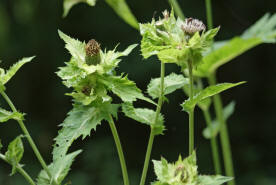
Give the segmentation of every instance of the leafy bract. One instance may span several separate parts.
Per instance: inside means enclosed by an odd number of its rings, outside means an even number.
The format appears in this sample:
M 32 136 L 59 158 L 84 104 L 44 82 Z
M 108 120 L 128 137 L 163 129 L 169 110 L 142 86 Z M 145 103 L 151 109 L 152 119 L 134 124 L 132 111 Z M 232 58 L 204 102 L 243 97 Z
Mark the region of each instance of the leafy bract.
M 8 149 L 6 153 L 5 154 L 7 160 L 12 166 L 12 170 L 11 175 L 12 175 L 16 173 L 17 166 L 20 165 L 19 163 L 23 156 L 24 150 L 23 144 L 21 138 L 23 137 L 21 136 L 22 135 L 18 136 L 8 145 Z
M 210 139 L 216 137 L 220 130 L 220 128 L 221 124 L 217 121 L 219 120 L 215 120 L 211 122 L 213 123 L 212 124 L 208 126 L 208 127 L 203 130 L 203 135 L 206 139 Z M 233 101 L 228 104 L 228 105 L 224 107 L 223 112 L 224 120 L 227 120 L 234 112 L 235 106 L 235 102 Z
M 265 43 L 275 43 L 276 35 L 276 13 L 271 16 L 269 14 L 265 14 L 264 16 L 249 28 L 239 37 L 235 37 L 228 41 L 223 41 L 215 42 L 214 47 L 207 52 L 202 61 L 195 71 L 195 75 L 203 77 L 208 77 L 212 73 L 218 69 L 219 67 L 252 48 L 260 44 Z
M 4 69 L 0 68 L 0 84 L 5 85 L 16 73 L 23 65 L 31 61 L 34 57 L 27 57 L 29 58 L 24 58 L 20 60 L 17 63 L 13 64 L 6 72 Z
M 174 73 L 171 73 L 171 74 L 165 77 L 164 80 L 164 95 L 170 94 L 171 93 L 178 89 L 182 88 L 185 85 L 189 84 L 189 80 L 188 79 L 183 77 L 183 75 L 178 75 Z M 159 97 L 160 95 L 160 87 L 161 79 L 159 78 L 154 78 L 156 79 L 152 79 L 148 85 L 147 90 L 148 94 L 154 99 Z
M 75 5 L 81 3 L 85 3 L 91 6 L 95 6 L 96 2 L 96 0 L 64 0 L 63 3 L 63 17 L 66 17 L 68 14 L 71 8 Z
M 13 112 L 7 111 L 4 109 L 0 108 L 0 123 L 3 122 L 5 122 L 11 119 L 18 120 L 23 120 L 23 116 L 25 116 L 21 113 L 17 112 Z
M 138 23 L 135 17 L 132 13 L 125 0 L 105 0 L 108 5 L 128 24 L 136 29 L 138 29 L 139 28 Z
M 186 158 L 182 160 L 182 157 L 180 156 L 177 162 L 173 163 L 169 163 L 166 159 L 162 158 L 161 157 L 161 161 L 159 161 L 153 160 L 154 166 L 154 170 L 158 181 L 155 182 L 151 185 L 219 185 L 231 180 L 232 180 L 232 178 L 221 176 L 216 176 L 198 175 L 196 160 L 196 155 L 194 151 L 191 155 Z
M 198 102 L 202 101 L 206 98 L 210 97 L 228 89 L 242 84 L 246 82 L 240 82 L 238 83 L 223 83 L 215 85 L 210 86 L 199 92 L 195 95 L 194 95 L 193 99 L 190 98 L 184 101 L 183 105 L 182 103 L 181 105 L 184 111 L 189 112 L 194 109 Z
M 97 103 L 99 104 L 94 103 L 88 106 L 81 105 L 75 104 L 72 110 L 68 114 L 68 116 L 61 125 L 62 129 L 59 131 L 58 136 L 54 139 L 55 143 L 53 151 L 53 161 L 60 159 L 58 158 L 63 158 L 66 154 L 73 141 L 82 136 L 82 140 L 83 139 L 90 134 L 91 130 L 96 130 L 97 125 L 99 125 L 103 119 L 104 120 L 110 121 L 111 117 L 110 115 L 117 117 L 117 110 L 119 105 L 111 104 L 108 102 L 104 103 Z
M 157 21 L 153 19 L 151 23 L 140 24 L 140 32 L 142 36 L 141 49 L 143 57 L 147 58 L 153 55 L 157 55 L 160 60 L 165 63 L 175 63 L 183 67 L 186 67 L 186 63 L 188 59 L 193 61 L 193 65 L 196 66 L 201 59 L 203 51 L 210 46 L 213 38 L 218 32 L 219 28 L 212 29 L 206 32 L 204 30 L 201 34 L 197 32 L 192 36 L 186 33 L 182 29 L 184 23 L 180 18 L 176 19 L 172 10 L 169 16 L 167 10 L 162 14 L 164 14 L 164 18 Z
M 52 163 L 47 167 L 49 168 L 51 175 L 52 173 L 52 176 L 51 180 L 45 170 L 42 170 L 39 174 L 37 180 L 37 185 L 54 185 L 56 184 L 60 185 L 64 179 L 67 175 L 73 162 L 75 158 L 81 151 L 82 150 L 79 150 L 72 153 L 66 155 L 62 158 L 60 158 Z
M 155 111 L 151 110 L 152 109 L 140 108 L 134 108 L 132 104 L 128 103 L 124 103 L 123 105 L 122 103 L 122 110 L 126 116 L 135 120 L 141 123 L 143 123 L 148 125 L 152 127 L 155 135 L 163 134 L 164 129 L 165 131 L 164 120 L 163 115 L 160 113 L 157 119 L 156 123 L 155 124 L 156 115 Z

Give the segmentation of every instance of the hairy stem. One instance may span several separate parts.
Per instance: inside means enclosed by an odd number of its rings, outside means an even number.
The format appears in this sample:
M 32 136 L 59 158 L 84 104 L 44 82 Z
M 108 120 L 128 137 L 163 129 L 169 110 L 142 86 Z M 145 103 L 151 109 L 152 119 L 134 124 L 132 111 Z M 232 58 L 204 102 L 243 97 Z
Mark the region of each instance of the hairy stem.
M 123 151 L 119 137 L 115 124 L 111 115 L 110 116 L 111 121 L 109 123 L 113 136 L 117 149 L 118 154 L 121 166 L 122 173 L 123 177 L 124 185 L 129 185 L 129 180 L 128 173 L 127 169 L 124 155 Z
M 154 129 L 155 128 L 151 127 L 150 137 L 148 143 L 146 155 L 145 159 L 144 164 L 142 175 L 140 182 L 140 185 L 144 185 L 145 184 L 148 168 L 153 144 L 155 135 L 154 133 Z M 164 83 L 165 69 L 165 65 L 162 61 L 161 63 L 161 67 L 160 78 L 161 78 L 160 85 L 160 93 L 158 101 L 158 105 L 157 105 L 155 117 L 154 124 L 155 126 L 157 123 L 163 102 L 164 90 Z
M 170 4 L 173 8 L 177 15 L 183 20 L 185 19 L 184 13 L 182 11 L 182 9 L 181 9 L 177 0 L 168 0 Z
M 217 141 L 216 136 L 210 139 L 212 152 L 213 160 L 215 171 L 216 174 L 220 174 L 222 173 L 221 171 L 221 167 L 219 154 L 218 145 Z M 211 118 L 209 110 L 203 110 L 205 121 L 208 127 L 210 127 L 212 123 L 211 120 Z
M 33 150 L 38 160 L 43 168 L 51 180 L 52 176 L 44 160 L 35 144 L 26 127 L 25 126 L 24 122 L 21 120 L 17 120 L 24 134 Z M 10 99 L 4 91 L 0 91 L 1 94 L 12 110 L 13 112 L 17 112 L 17 110 Z
M 19 165 L 17 165 L 16 168 L 19 173 L 23 176 L 30 185 L 36 185 L 35 183 L 26 171 Z M 1 159 L 6 162 L 6 163 L 11 164 L 6 158 L 5 155 L 1 154 L 0 155 L 0 159 Z
M 215 95 L 213 98 L 214 102 L 215 110 L 217 118 L 220 124 L 220 137 L 222 148 L 223 157 L 224 161 L 225 171 L 226 175 L 230 177 L 234 177 L 234 171 L 232 158 L 231 147 L 229 138 L 227 125 L 225 120 L 223 116 L 223 108 L 222 101 L 220 95 Z M 214 85 L 216 84 L 216 80 L 215 73 L 213 73 L 208 78 L 210 85 Z M 235 181 L 233 180 L 228 182 L 228 185 L 235 185 Z
M 194 110 L 193 108 L 190 112 L 189 110 L 189 155 L 191 155 L 194 149 Z M 190 59 L 188 62 L 189 76 L 190 83 L 189 88 L 189 96 L 192 101 L 194 95 L 193 90 L 193 63 Z

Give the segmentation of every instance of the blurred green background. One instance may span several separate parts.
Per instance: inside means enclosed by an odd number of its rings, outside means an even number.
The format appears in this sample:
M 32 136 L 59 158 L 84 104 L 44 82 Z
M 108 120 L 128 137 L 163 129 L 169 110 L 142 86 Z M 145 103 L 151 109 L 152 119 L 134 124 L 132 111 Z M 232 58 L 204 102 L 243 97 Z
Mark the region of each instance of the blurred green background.
M 64 42 L 58 37 L 57 28 L 73 37 L 87 41 L 92 38 L 98 39 L 103 48 L 112 49 L 120 42 L 118 49 L 121 50 L 133 43 L 139 43 L 141 38 L 138 32 L 123 22 L 103 0 L 98 1 L 96 7 L 90 7 L 84 4 L 79 4 L 72 9 L 67 18 L 62 19 L 62 0 L 0 0 L 0 51 L 1 67 L 8 67 L 21 57 L 36 55 L 34 62 L 27 64 L 7 86 L 7 92 L 20 111 L 27 113 L 26 124 L 47 162 L 51 162 L 52 139 L 57 135 L 58 125 L 63 121 L 71 107 L 71 99 L 63 94 L 71 90 L 65 88 L 55 73 L 59 66 L 63 66 L 65 61 L 69 60 L 70 55 L 64 48 Z M 237 185 L 276 185 L 276 137 L 275 133 L 276 127 L 275 107 L 276 99 L 276 45 L 261 45 L 234 60 L 219 70 L 218 75 L 219 82 L 230 82 L 247 81 L 247 84 L 223 93 L 224 105 L 234 99 L 237 104 L 235 113 L 228 122 L 232 145 Z M 83 148 L 84 151 L 73 165 L 73 169 L 67 179 L 77 185 L 122 185 L 120 166 L 110 130 L 105 122 L 100 127 L 82 142 L 78 140 L 71 149 Z M 213 0 L 213 12 L 215 26 L 221 25 L 221 30 L 216 39 L 221 40 L 227 39 L 240 34 L 249 26 L 267 12 L 276 12 L 276 1 L 272 0 L 261 1 L 257 0 Z M 165 115 L 167 131 L 164 136 L 158 136 L 155 141 L 152 155 L 152 159 L 159 159 L 162 155 L 170 161 L 175 161 L 180 153 L 186 157 L 188 146 L 188 118 L 186 113 L 181 111 L 179 104 L 186 98 L 180 90 L 169 96 L 169 103 L 165 104 L 162 111 Z M 117 124 L 131 177 L 132 184 L 137 184 L 141 173 L 149 132 L 148 128 L 119 114 Z M 136 81 L 138 86 L 144 90 L 151 78 L 159 76 L 159 63 L 155 57 L 144 62 L 137 47 L 129 57 L 124 58 L 118 71 L 128 73 L 130 79 Z M 197 108 L 196 113 L 196 141 L 199 169 L 201 173 L 212 174 L 213 170 L 209 142 L 202 137 L 202 130 L 205 126 L 201 112 Z M 127 0 L 136 18 L 141 22 L 149 22 L 154 15 L 159 16 L 163 10 L 170 8 L 166 0 Z M 203 0 L 178 0 L 186 16 L 199 18 L 206 22 L 205 15 L 205 6 Z M 23 185 L 27 184 L 21 176 L 17 174 L 13 177 L 9 177 L 11 167 L 0 161 L 0 185 Z M 16 136 L 21 133 L 16 122 L 12 121 L 0 125 L 0 136 L 5 147 Z M 22 163 L 26 164 L 25 169 L 35 178 L 39 172 L 40 167 L 26 141 L 25 152 Z M 176 66 L 167 64 L 167 73 L 180 71 Z M 152 164 L 149 169 L 148 182 L 153 181 L 154 177 Z M 1 105 L 6 105 L 0 100 Z M 140 103 L 139 106 L 147 106 Z

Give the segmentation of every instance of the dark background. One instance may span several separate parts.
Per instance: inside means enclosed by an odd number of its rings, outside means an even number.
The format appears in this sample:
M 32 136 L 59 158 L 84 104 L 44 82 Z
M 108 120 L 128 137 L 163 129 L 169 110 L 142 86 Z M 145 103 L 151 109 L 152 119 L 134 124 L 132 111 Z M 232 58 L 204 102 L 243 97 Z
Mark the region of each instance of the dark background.
M 2 61 L 1 66 L 6 68 L 22 57 L 36 55 L 34 61 L 24 66 L 12 80 L 7 85 L 7 92 L 19 110 L 26 113 L 26 125 L 48 163 L 51 161 L 52 139 L 57 135 L 58 125 L 63 121 L 71 107 L 71 98 L 63 95 L 69 91 L 55 74 L 59 66 L 63 66 L 65 61 L 69 60 L 70 55 L 64 48 L 64 42 L 58 37 L 57 28 L 75 38 L 87 41 L 92 38 L 97 39 L 104 48 L 112 49 L 120 42 L 119 51 L 131 44 L 139 43 L 141 38 L 138 32 L 123 22 L 103 0 L 98 1 L 96 7 L 90 7 L 84 4 L 79 4 L 72 9 L 67 18 L 62 19 L 62 0 L 0 0 L 0 57 Z M 232 145 L 236 177 L 238 185 L 276 185 L 276 149 L 275 138 L 276 120 L 275 116 L 276 86 L 275 78 L 276 70 L 276 45 L 266 44 L 257 47 L 239 57 L 219 70 L 218 75 L 219 82 L 230 82 L 247 81 L 247 84 L 230 90 L 222 94 L 224 103 L 229 103 L 233 98 L 237 104 L 235 112 L 228 122 Z M 122 184 L 120 167 L 111 133 L 107 124 L 104 121 L 100 127 L 82 142 L 77 140 L 71 150 L 83 148 L 84 152 L 78 157 L 68 178 L 73 184 L 82 185 L 117 185 Z M 214 24 L 222 28 L 216 40 L 228 39 L 239 34 L 267 12 L 276 12 L 276 1 L 272 0 L 213 0 Z M 171 100 L 164 106 L 162 111 L 165 115 L 167 131 L 164 136 L 158 136 L 155 141 L 152 154 L 152 159 L 160 159 L 161 154 L 170 161 L 176 161 L 179 154 L 186 156 L 188 147 L 188 118 L 185 112 L 181 112 L 179 104 L 186 98 L 180 90 L 167 97 Z M 149 131 L 147 127 L 129 119 L 120 114 L 116 122 L 124 149 L 129 170 L 132 184 L 138 184 L 145 154 Z M 118 71 L 128 73 L 130 79 L 135 80 L 138 86 L 144 90 L 151 78 L 159 76 L 159 63 L 155 57 L 143 61 L 138 48 L 128 56 L 124 58 Z M 212 174 L 213 170 L 209 142 L 203 138 L 201 133 L 205 125 L 201 112 L 197 108 L 196 113 L 196 141 L 199 169 L 201 173 Z M 158 15 L 169 6 L 166 0 L 127 0 L 128 4 L 140 22 L 149 22 L 156 10 Z M 205 15 L 205 6 L 203 0 L 178 0 L 186 16 L 196 17 L 206 22 Z M 22 185 L 27 184 L 19 174 L 9 178 L 11 167 L 0 161 L 0 185 Z M 35 178 L 41 168 L 27 142 L 25 140 L 25 152 L 22 163 L 26 164 L 25 169 Z M 16 136 L 21 133 L 18 125 L 13 121 L 0 125 L 0 136 L 5 147 Z M 175 65 L 167 65 L 167 73 L 180 71 Z M 148 183 L 154 179 L 153 169 L 151 163 L 148 176 Z M 0 99 L 1 107 L 7 106 Z

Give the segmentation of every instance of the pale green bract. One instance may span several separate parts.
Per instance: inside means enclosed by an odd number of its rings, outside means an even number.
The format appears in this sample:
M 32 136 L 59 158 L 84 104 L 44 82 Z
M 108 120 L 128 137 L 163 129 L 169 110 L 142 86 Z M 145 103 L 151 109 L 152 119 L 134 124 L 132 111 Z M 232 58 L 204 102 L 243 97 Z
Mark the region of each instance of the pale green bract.
M 134 108 L 132 104 L 128 103 L 124 103 L 123 105 L 122 103 L 122 110 L 126 116 L 139 122 L 151 126 L 154 132 L 154 135 L 158 135 L 163 134 L 163 132 L 165 129 L 164 122 L 164 118 L 162 114 L 161 113 L 158 115 L 158 119 L 156 123 L 155 122 L 156 112 L 150 109 L 142 108 Z
M 24 114 L 17 112 L 11 112 L 4 109 L 0 108 L 0 123 L 6 122 L 11 119 L 18 120 L 23 120 L 24 118 Z
M 231 180 L 233 179 L 231 178 L 218 175 L 214 176 L 200 175 L 198 173 L 196 161 L 196 155 L 194 151 L 191 155 L 186 158 L 182 160 L 182 158 L 180 155 L 178 160 L 174 163 L 169 163 L 165 158 L 161 158 L 161 161 L 159 161 L 153 160 L 154 166 L 154 170 L 158 181 L 152 183 L 152 185 L 219 185 Z
M 140 32 L 142 36 L 141 49 L 142 54 L 145 59 L 153 55 L 157 55 L 160 60 L 165 63 L 175 63 L 185 68 L 188 59 L 193 59 L 193 65 L 196 66 L 201 59 L 203 51 L 210 46 L 212 41 L 214 37 L 218 32 L 219 28 L 212 29 L 206 32 L 204 30 L 201 34 L 198 32 L 191 36 L 185 33 L 184 32 L 181 27 L 185 24 L 180 18 L 176 19 L 172 10 L 169 16 L 162 19 L 160 17 L 158 21 L 153 19 L 151 23 L 140 24 Z
M 216 137 L 218 134 L 219 133 L 221 124 L 219 124 L 219 122 L 217 120 L 213 120 L 211 125 L 204 129 L 203 131 L 203 135 L 206 139 L 210 139 Z M 227 105 L 224 107 L 223 112 L 224 120 L 226 121 L 234 112 L 235 106 L 235 102 L 233 101 L 231 102 Z
M 56 185 L 56 184 L 60 185 L 64 179 L 67 175 L 70 170 L 70 168 L 75 158 L 81 151 L 82 150 L 78 150 L 63 157 L 55 161 L 51 164 L 48 167 L 52 175 L 52 178 L 50 179 L 44 169 L 39 174 L 37 180 L 37 185 Z
M 5 156 L 7 160 L 12 166 L 12 170 L 11 175 L 14 175 L 16 172 L 17 166 L 20 165 L 19 163 L 23 156 L 24 152 L 24 147 L 22 141 L 22 135 L 18 136 L 8 145 L 8 149 L 6 153 L 5 152 Z
M 182 103 L 181 105 L 184 111 L 189 112 L 194 109 L 198 102 L 202 101 L 207 98 L 217 94 L 228 89 L 242 84 L 246 82 L 240 82 L 238 83 L 223 83 L 215 85 L 210 86 L 197 93 L 198 94 L 194 95 L 193 99 L 190 98 L 184 101 L 183 105 Z
M 16 73 L 23 65 L 31 61 L 34 57 L 26 57 L 28 58 L 24 58 L 20 60 L 16 63 L 12 65 L 9 69 L 5 71 L 4 69 L 0 68 L 0 84 L 5 85 Z
M 207 77 L 211 74 L 215 72 L 219 67 L 252 48 L 260 44 L 265 43 L 275 43 L 276 35 L 276 13 L 271 16 L 269 14 L 265 14 L 264 16 L 249 28 L 239 37 L 235 37 L 228 41 L 220 41 L 214 43 L 214 47 L 207 52 L 201 62 L 198 66 L 194 73 L 197 76 L 203 77 Z
M 171 74 L 165 77 L 164 80 L 164 95 L 170 94 L 178 89 L 183 88 L 184 85 L 188 85 L 189 84 L 189 80 L 188 79 L 183 77 L 183 75 L 178 75 L 174 73 L 171 73 Z M 152 79 L 148 85 L 147 90 L 148 94 L 154 99 L 159 97 L 160 95 L 160 83 L 161 79 L 159 78 L 154 78 L 156 79 Z
M 63 3 L 63 17 L 66 17 L 73 6 L 80 3 L 85 3 L 91 6 L 95 6 L 96 2 L 96 0 L 64 0 Z

